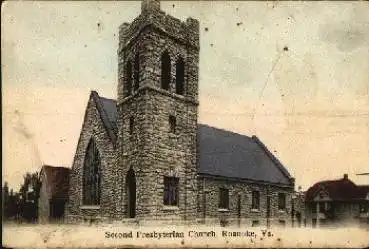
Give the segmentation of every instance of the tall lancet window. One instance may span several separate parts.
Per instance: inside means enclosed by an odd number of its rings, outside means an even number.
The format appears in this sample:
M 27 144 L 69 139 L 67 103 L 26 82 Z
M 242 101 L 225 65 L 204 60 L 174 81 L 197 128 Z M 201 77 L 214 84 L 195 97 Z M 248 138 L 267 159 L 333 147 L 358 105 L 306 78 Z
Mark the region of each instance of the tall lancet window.
M 91 139 L 87 148 L 85 156 L 83 171 L 83 205 L 100 205 L 101 183 L 101 175 L 100 171 L 101 163 L 99 152 L 96 145 L 95 140 Z
M 171 60 L 168 52 L 166 51 L 162 54 L 161 61 L 161 85 L 162 89 L 167 90 L 169 90 L 169 87 L 171 79 Z
M 140 68 L 139 61 L 139 54 L 137 53 L 135 57 L 134 68 L 134 90 L 137 91 L 139 87 L 139 66 Z
M 176 93 L 182 95 L 184 92 L 184 83 L 185 67 L 183 59 L 181 57 L 177 60 L 176 65 Z
M 129 96 L 131 94 L 132 90 L 132 65 L 131 61 L 128 61 L 126 67 L 126 85 L 127 89 L 126 92 L 126 96 Z

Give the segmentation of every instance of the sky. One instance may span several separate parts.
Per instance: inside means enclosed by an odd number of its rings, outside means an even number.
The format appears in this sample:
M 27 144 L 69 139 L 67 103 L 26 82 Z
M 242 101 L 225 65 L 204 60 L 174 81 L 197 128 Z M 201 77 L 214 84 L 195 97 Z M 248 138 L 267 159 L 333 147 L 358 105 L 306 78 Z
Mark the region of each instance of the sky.
M 279 159 L 296 179 L 296 187 L 301 186 L 303 191 L 317 181 L 342 178 L 346 172 L 356 184 L 369 184 L 369 176 L 357 176 L 358 173 L 369 172 L 369 14 L 369 2 L 360 1 L 344 2 L 301 2 L 213 1 L 189 2 L 161 1 L 161 10 L 182 20 L 190 16 L 200 21 L 199 105 L 199 122 L 250 136 L 256 134 Z M 71 167 L 90 91 L 95 89 L 101 97 L 116 98 L 117 80 L 117 70 L 118 26 L 124 22 L 131 22 L 140 12 L 140 2 L 132 1 L 108 2 L 10 1 L 3 3 L 1 12 L 2 128 L 2 146 L 3 182 L 7 181 L 12 188 L 18 189 L 26 171 L 33 172 L 41 169 L 42 164 Z

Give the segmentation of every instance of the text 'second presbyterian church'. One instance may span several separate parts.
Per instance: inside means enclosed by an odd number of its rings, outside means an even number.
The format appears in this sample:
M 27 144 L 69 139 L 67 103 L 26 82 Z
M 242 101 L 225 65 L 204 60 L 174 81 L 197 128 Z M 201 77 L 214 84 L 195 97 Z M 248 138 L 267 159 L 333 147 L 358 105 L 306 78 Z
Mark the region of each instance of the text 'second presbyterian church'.
M 292 210 L 291 198 L 294 188 L 294 180 L 285 168 L 258 138 L 254 136 L 250 137 L 198 123 L 199 53 L 199 22 L 191 17 L 183 22 L 161 11 L 159 0 L 146 0 L 141 3 L 141 14 L 130 23 L 124 23 L 119 27 L 118 68 L 118 89 L 117 100 L 103 98 L 94 91 L 90 95 L 70 175 L 69 194 L 66 210 L 66 220 L 79 222 L 88 221 L 150 220 L 165 219 L 184 221 L 200 221 L 213 220 L 223 222 L 235 220 L 248 225 L 263 225 L 267 222 L 283 225 L 290 223 Z

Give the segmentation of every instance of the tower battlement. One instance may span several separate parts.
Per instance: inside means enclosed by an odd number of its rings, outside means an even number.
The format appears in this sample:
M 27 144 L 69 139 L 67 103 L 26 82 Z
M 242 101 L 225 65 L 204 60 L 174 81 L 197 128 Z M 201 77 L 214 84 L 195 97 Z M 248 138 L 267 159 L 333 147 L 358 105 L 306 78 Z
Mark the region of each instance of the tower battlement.
M 184 21 L 171 16 L 160 10 L 160 2 L 156 0 L 144 0 L 141 5 L 141 14 L 130 23 L 123 23 L 120 27 L 119 33 L 118 66 L 118 99 L 117 103 L 118 143 L 117 167 L 120 171 L 119 181 L 124 183 L 131 192 L 122 193 L 123 199 L 117 205 L 117 210 L 128 202 L 125 213 L 130 217 L 147 217 L 151 216 L 164 217 L 168 215 L 168 205 L 172 216 L 184 219 L 195 218 L 197 209 L 196 200 L 197 195 L 193 186 L 197 186 L 196 169 L 196 145 L 198 106 L 199 27 L 199 23 L 196 19 L 188 18 Z M 178 196 L 171 200 L 165 192 L 170 183 L 178 189 Z
M 119 28 L 119 44 L 118 53 L 119 53 L 126 49 L 131 43 L 134 38 L 147 29 L 151 28 L 166 34 L 179 41 L 179 42 L 195 48 L 199 49 L 199 27 L 200 25 L 198 20 L 190 17 L 183 21 L 166 13 L 160 9 L 160 2 L 157 0 L 144 0 L 141 4 L 141 12 L 139 16 L 134 19 L 132 23 L 123 23 Z

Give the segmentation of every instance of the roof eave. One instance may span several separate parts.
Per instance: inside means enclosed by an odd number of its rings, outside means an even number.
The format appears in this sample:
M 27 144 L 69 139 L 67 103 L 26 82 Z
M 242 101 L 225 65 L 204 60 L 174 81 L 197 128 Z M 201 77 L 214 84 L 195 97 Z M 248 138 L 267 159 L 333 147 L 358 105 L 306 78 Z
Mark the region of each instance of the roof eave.
M 294 185 L 292 184 L 279 183 L 275 182 L 271 182 L 260 180 L 251 179 L 232 177 L 228 177 L 212 174 L 202 173 L 198 173 L 198 176 L 201 177 L 209 179 L 220 180 L 225 180 L 235 182 L 250 183 L 254 183 L 262 185 L 269 185 L 283 187 L 294 188 Z
M 291 176 L 291 175 L 286 168 L 270 151 L 265 145 L 257 136 L 253 135 L 252 138 L 252 140 L 256 142 L 263 150 L 272 161 L 274 164 L 281 172 L 291 183 L 293 185 L 295 185 L 295 178 Z

